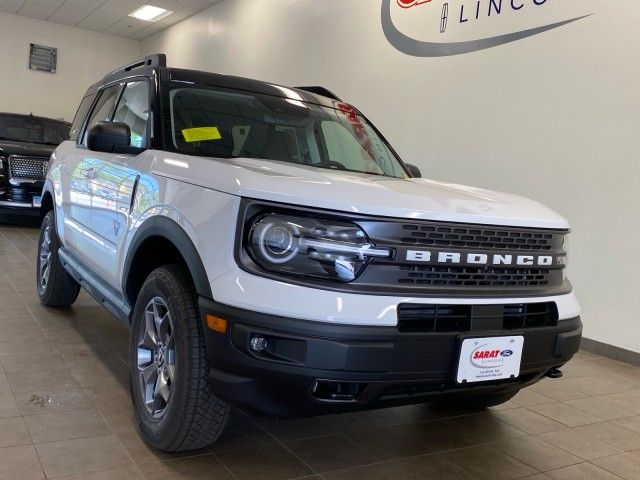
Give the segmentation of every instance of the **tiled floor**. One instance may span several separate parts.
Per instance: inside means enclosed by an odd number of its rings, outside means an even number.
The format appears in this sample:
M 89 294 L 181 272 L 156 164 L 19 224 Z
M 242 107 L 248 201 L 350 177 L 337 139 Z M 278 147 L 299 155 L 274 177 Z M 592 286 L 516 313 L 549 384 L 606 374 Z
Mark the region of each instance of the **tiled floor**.
M 70 312 L 42 309 L 34 292 L 34 264 L 37 229 L 0 226 L 0 480 L 53 478 L 98 479 L 282 479 L 297 478 L 369 480 L 382 479 L 483 479 L 502 480 L 524 478 L 539 480 L 640 479 L 640 369 L 582 352 L 566 369 L 563 380 L 546 380 L 520 394 L 508 404 L 481 414 L 426 406 L 412 406 L 379 411 L 291 421 L 251 418 L 237 411 L 224 437 L 214 447 L 196 453 L 169 455 L 153 451 L 140 440 L 132 422 L 126 368 L 127 331 L 84 293 Z

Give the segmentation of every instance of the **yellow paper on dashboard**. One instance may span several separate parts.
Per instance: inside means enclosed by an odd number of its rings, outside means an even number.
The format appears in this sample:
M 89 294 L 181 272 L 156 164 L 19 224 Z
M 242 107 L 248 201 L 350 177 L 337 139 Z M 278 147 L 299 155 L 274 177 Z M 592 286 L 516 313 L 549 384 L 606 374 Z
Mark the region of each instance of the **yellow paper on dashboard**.
M 218 128 L 216 127 L 197 127 L 193 128 L 182 129 L 182 133 L 186 142 L 196 142 L 203 141 L 218 140 L 222 138 Z

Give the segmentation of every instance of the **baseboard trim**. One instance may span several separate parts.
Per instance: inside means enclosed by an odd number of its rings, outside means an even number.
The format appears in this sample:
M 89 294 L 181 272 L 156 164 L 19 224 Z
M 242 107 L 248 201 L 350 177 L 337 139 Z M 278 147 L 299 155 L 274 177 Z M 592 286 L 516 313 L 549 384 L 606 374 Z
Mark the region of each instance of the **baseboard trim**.
M 587 352 L 599 355 L 636 366 L 640 366 L 640 353 L 628 350 L 601 342 L 583 337 L 582 339 L 581 348 Z

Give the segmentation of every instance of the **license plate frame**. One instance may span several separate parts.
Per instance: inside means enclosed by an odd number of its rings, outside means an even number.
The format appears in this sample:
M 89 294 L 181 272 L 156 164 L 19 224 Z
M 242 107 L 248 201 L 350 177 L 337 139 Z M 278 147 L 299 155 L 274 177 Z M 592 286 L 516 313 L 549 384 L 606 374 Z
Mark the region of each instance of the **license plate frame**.
M 41 208 L 42 196 L 33 196 L 32 201 L 32 207 L 35 208 Z
M 475 337 L 461 338 L 456 375 L 457 384 L 474 384 L 519 378 L 520 374 L 524 344 L 524 335 L 512 335 L 510 336 Z

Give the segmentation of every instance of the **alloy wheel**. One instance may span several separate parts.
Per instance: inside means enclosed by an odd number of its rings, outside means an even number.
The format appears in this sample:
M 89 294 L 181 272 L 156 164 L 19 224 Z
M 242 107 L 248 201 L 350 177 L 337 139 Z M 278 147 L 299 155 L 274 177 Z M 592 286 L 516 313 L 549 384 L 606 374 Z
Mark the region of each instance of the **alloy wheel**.
M 51 246 L 52 242 L 51 237 L 51 226 L 47 225 L 44 229 L 40 243 L 39 258 L 40 262 L 39 267 L 39 277 L 41 290 L 45 290 L 49 281 L 50 274 L 51 254 Z
M 144 318 L 140 325 L 138 336 L 137 359 L 139 390 L 141 394 L 143 403 L 151 417 L 157 419 L 162 417 L 167 407 L 171 393 L 172 386 L 176 377 L 175 352 L 175 345 L 173 321 L 166 303 L 161 297 L 154 297 L 147 305 L 144 312 Z

